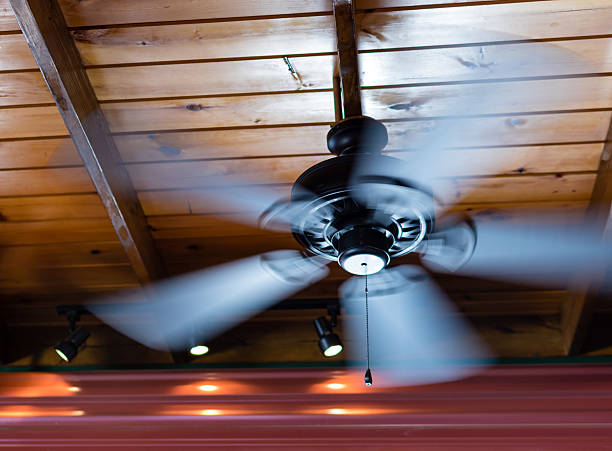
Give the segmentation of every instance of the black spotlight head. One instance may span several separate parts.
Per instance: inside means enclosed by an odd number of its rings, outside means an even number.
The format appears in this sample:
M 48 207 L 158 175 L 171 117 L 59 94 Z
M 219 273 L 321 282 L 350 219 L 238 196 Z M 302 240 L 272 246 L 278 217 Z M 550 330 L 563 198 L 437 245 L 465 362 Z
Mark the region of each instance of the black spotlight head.
M 86 341 L 90 334 L 87 328 L 81 326 L 72 331 L 69 336 L 58 343 L 55 347 L 56 352 L 64 361 L 69 362 L 77 355 L 79 347 Z
M 337 355 L 342 351 L 343 347 L 338 335 L 332 332 L 332 329 L 328 321 L 325 317 L 320 317 L 313 321 L 319 338 L 318 344 L 321 351 L 325 357 L 332 357 Z

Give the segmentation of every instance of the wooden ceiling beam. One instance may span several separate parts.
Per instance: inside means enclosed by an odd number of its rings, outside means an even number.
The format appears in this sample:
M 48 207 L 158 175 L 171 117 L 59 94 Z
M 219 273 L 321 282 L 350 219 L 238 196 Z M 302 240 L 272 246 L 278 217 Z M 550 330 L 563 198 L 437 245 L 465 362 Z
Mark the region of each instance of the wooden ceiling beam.
M 9 0 L 15 16 L 56 103 L 66 126 L 112 222 L 115 231 L 140 282 L 145 283 L 165 276 L 166 272 L 151 235 L 141 206 L 128 174 L 124 167 L 105 118 L 81 61 L 79 53 L 69 32 L 57 0 Z
M 595 302 L 601 295 L 600 291 L 608 268 L 604 264 L 597 273 L 578 274 L 570 285 L 570 293 L 564 305 L 562 312 L 562 320 L 563 342 L 565 350 L 568 355 L 579 354 L 587 337 L 588 328 L 592 318 Z M 612 229 L 612 121 L 611 120 L 603 150 L 590 202 L 586 214 L 586 219 L 604 239 L 609 238 Z
M 332 0 L 337 39 L 337 47 L 340 83 L 342 98 L 343 116 L 345 118 L 362 115 L 357 46 L 355 28 L 355 24 L 354 5 L 352 0 Z

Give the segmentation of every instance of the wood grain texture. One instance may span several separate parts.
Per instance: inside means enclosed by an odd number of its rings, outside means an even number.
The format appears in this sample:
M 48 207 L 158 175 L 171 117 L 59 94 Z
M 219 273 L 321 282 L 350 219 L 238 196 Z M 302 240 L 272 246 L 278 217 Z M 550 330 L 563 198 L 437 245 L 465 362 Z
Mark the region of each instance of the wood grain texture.
M 355 27 L 354 4 L 352 0 L 333 0 L 332 4 L 336 35 L 336 42 L 338 59 L 338 63 L 342 101 L 343 118 L 347 118 L 357 116 L 362 116 L 362 110 L 360 90 L 359 72 Z
M 570 285 L 570 293 L 564 306 L 562 321 L 564 346 L 567 354 L 571 355 L 579 353 L 582 349 L 588 336 L 588 330 L 598 298 L 610 296 L 601 289 L 607 277 L 608 261 L 602 262 L 599 270 L 588 273 L 578 272 Z M 598 171 L 586 216 L 596 232 L 600 232 L 603 240 L 609 240 L 612 227 L 611 217 L 612 205 L 612 120 L 608 130 L 606 142 L 601 154 Z
M 17 246 L 15 245 L 3 246 L 0 253 L 0 266 L 5 269 L 12 265 L 21 269 L 27 266 L 34 268 L 69 268 L 91 266 L 128 265 L 129 263 L 120 243 L 114 240 L 108 241 L 51 243 L 30 245 L 26 244 Z M 72 223 L 76 226 L 80 224 L 76 222 Z M 80 225 L 86 224 L 82 221 Z
M 0 58 L 0 71 L 33 70 L 37 68 L 36 63 L 29 49 L 23 34 L 0 34 L 0 48 L 2 51 L 2 58 Z
M 134 1 L 113 0 L 111 8 L 105 1 L 93 1 L 81 4 L 63 0 L 61 4 L 69 26 L 86 26 L 119 23 L 133 23 L 203 19 L 220 19 L 232 17 L 296 14 L 311 14 L 331 11 L 330 6 L 326 0 L 314 0 L 302 1 L 298 0 L 282 1 L 274 0 L 270 1 L 254 2 L 241 0 L 219 1 L 177 1 L 169 4 L 161 1 Z
M 72 141 L 68 136 L 63 138 L 31 139 L 19 141 L 0 141 L 0 169 L 37 168 L 82 165 L 82 161 Z
M 460 161 L 478 161 L 485 158 L 498 160 L 495 170 L 474 166 L 463 165 L 445 176 L 480 176 L 494 174 L 524 174 L 550 172 L 593 171 L 597 170 L 599 158 L 603 144 L 577 144 L 575 145 L 548 145 L 538 146 L 483 148 L 474 149 L 470 148 L 442 151 L 443 158 L 450 158 Z M 167 178 L 192 177 L 225 174 L 249 174 L 249 172 L 263 174 L 262 179 L 270 183 L 277 181 L 282 183 L 297 177 L 305 169 L 330 157 L 325 155 L 309 157 L 287 155 L 280 158 L 267 158 L 262 155 L 260 158 L 249 160 L 232 160 L 214 161 L 207 159 L 200 161 L 192 159 L 183 163 L 166 164 L 162 163 L 141 165 L 131 164 L 128 169 L 133 177 L 139 178 L 138 174 L 155 179 L 164 171 L 168 171 Z M 419 157 L 417 151 L 396 152 L 386 153 L 401 160 L 412 160 Z M 199 180 L 194 180 L 194 184 L 200 184 Z M 207 156 L 203 151 L 201 157 Z
M 13 31 L 19 31 L 19 27 L 16 21 L 8 0 L 0 0 L 0 32 Z
M 433 86 L 370 90 L 362 92 L 364 113 L 379 119 L 402 119 L 413 118 L 422 119 L 435 116 L 470 114 L 498 114 L 502 113 L 604 108 L 611 108 L 612 77 L 600 77 L 593 79 L 571 79 L 536 81 L 459 86 Z M 104 104 L 103 109 L 113 132 L 127 132 L 147 130 L 162 130 L 318 122 L 330 122 L 334 120 L 332 92 L 304 92 L 297 94 L 289 94 L 191 99 L 185 100 L 167 100 Z M 487 101 L 481 101 L 483 91 L 490 94 Z M 470 109 L 475 104 L 479 107 Z M 494 91 L 499 97 L 493 96 Z
M 274 156 L 309 155 L 329 155 L 326 146 L 326 135 L 329 130 L 329 125 L 305 126 L 243 129 L 239 130 L 196 131 L 126 135 L 116 136 L 116 141 L 124 162 L 129 163 L 152 161 L 175 161 L 196 159 L 235 158 L 246 158 Z
M 175 64 L 152 66 L 119 67 L 95 69 L 89 69 L 87 72 L 98 97 L 101 101 L 147 98 L 250 93 L 260 93 L 284 91 L 301 91 L 315 89 L 331 89 L 331 76 L 333 69 L 333 57 L 329 56 L 288 58 L 295 73 L 291 72 L 283 58 L 207 63 Z
M 85 193 L 95 192 L 95 188 L 87 171 L 84 167 L 77 167 L 73 168 L 62 168 L 28 169 L 0 172 L 0 196 L 23 196 L 41 194 Z
M 325 137 L 330 126 L 303 126 L 241 129 L 231 131 L 219 130 L 140 134 L 115 136 L 115 140 L 123 161 L 129 163 L 175 161 L 199 159 L 242 158 L 308 155 L 329 156 L 325 146 Z M 474 131 L 463 135 L 462 145 L 469 151 L 470 146 L 522 146 L 537 143 L 558 143 L 594 141 L 604 143 L 611 112 L 592 112 L 460 119 L 462 129 Z M 20 141 L 0 141 L 0 169 L 25 168 L 49 168 L 65 166 L 80 166 L 82 162 L 70 138 L 55 138 L 51 139 L 31 139 Z M 443 124 L 443 120 L 429 121 L 420 121 L 387 123 L 390 140 L 387 150 L 417 149 L 416 144 L 426 138 L 436 125 Z
M 112 288 L 130 288 L 138 285 L 139 281 L 130 264 L 116 266 L 86 267 L 72 268 L 68 270 L 61 268 L 33 268 L 27 271 L 21 271 L 17 273 L 7 272 L 0 281 L 0 291 L 4 294 L 33 293 L 50 293 L 81 292 L 89 290 L 95 291 L 105 287 Z
M 335 51 L 333 17 L 298 17 L 268 20 L 120 28 L 76 31 L 74 36 L 85 65 L 90 65 L 207 59 L 294 55 Z M 368 50 L 508 41 L 528 39 L 570 38 L 574 36 L 610 35 L 609 24 L 612 19 L 612 9 L 606 0 L 583 0 L 586 7 L 576 10 L 572 0 L 509 4 L 489 5 L 465 8 L 447 8 L 373 13 L 365 15 L 357 15 L 358 26 L 357 31 L 360 50 Z M 10 35 L 0 35 L 0 46 L 7 58 L 0 58 L 0 70 L 37 69 L 22 35 Z
M 364 113 L 380 119 L 398 119 L 425 120 L 431 117 L 477 114 L 502 114 L 611 108 L 612 76 L 603 77 L 457 85 L 429 86 L 363 90 Z M 318 123 L 332 123 L 334 119 L 333 93 L 327 91 L 224 97 L 216 97 L 107 103 L 101 105 L 112 132 L 135 132 L 165 130 L 176 130 Z M 27 107 L 0 111 L 0 139 L 46 136 L 66 136 L 66 130 L 60 116 L 53 107 Z
M 330 126 L 301 126 L 295 127 L 260 128 L 226 131 L 194 131 L 127 135 L 115 137 L 124 162 L 173 161 L 213 158 L 241 158 L 309 154 L 325 156 L 330 155 L 325 147 L 325 137 Z M 595 112 L 540 115 L 530 115 L 460 119 L 461 129 L 474 131 L 463 135 L 462 146 L 528 145 L 532 143 L 552 143 L 577 142 L 593 140 L 604 142 L 611 112 Z M 443 125 L 445 120 L 386 123 L 390 139 L 387 150 L 415 149 L 415 145 L 428 137 L 435 125 Z
M 127 169 L 137 190 L 154 190 L 214 186 L 220 182 L 218 177 L 229 176 L 240 180 L 241 176 L 259 183 L 292 183 L 304 170 L 333 156 L 327 156 L 268 158 L 261 158 L 245 160 L 220 160 L 191 161 L 168 163 L 130 164 Z M 571 171 L 596 171 L 602 144 L 577 146 L 544 146 L 537 148 L 526 147 L 465 150 L 451 150 L 442 153 L 446 158 L 456 160 L 460 168 L 448 174 L 439 175 L 450 177 L 487 176 L 492 172 L 490 167 L 485 172 L 477 166 L 469 166 L 465 162 L 487 158 L 499 162 L 496 173 L 511 175 L 538 173 L 561 173 Z M 418 152 L 397 152 L 391 154 L 393 157 L 410 161 L 418 158 Z
M 595 173 L 585 174 L 567 174 L 560 177 L 556 175 L 520 176 L 449 180 L 444 188 L 449 198 L 457 195 L 463 203 L 502 202 L 580 201 L 588 200 L 594 183 Z M 140 192 L 139 197 L 146 215 L 193 214 L 232 213 L 231 209 L 225 209 L 221 206 L 212 206 L 204 200 L 198 189 L 178 189 L 171 191 L 150 191 Z M 288 195 L 290 187 L 290 183 L 278 186 L 279 195 Z M 172 184 L 182 184 L 179 180 Z
M 38 65 L 46 81 L 86 168 L 107 210 L 113 226 L 139 279 L 144 282 L 163 277 L 164 268 L 151 239 L 142 210 L 128 177 L 123 168 L 106 122 L 90 84 L 73 41 L 68 32 L 61 9 L 55 1 L 47 2 L 32 0 L 11 0 L 11 5 Z
M 612 72 L 612 58 L 609 54 L 610 39 L 563 41 L 553 49 L 550 44 L 520 44 L 366 53 L 359 55 L 361 85 L 367 87 L 406 84 L 440 83 L 513 77 L 551 77 Z M 290 72 L 283 58 L 197 63 L 94 68 L 87 71 L 98 98 L 103 101 L 129 99 L 229 94 L 240 94 L 319 89 L 332 89 L 333 59 L 331 55 L 288 58 L 294 73 Z M 11 90 L 16 92 L 4 101 L 15 103 L 20 101 L 17 88 Z M 46 99 L 40 94 L 40 100 L 31 96 L 29 104 Z M 7 90 L 12 87 L 7 80 Z
M 606 0 L 582 0 L 585 6 L 577 9 L 573 0 L 561 0 L 524 3 L 371 13 L 356 15 L 359 50 L 373 50 L 453 45 L 533 39 L 570 38 L 576 36 L 610 35 L 609 23 L 612 19 L 612 8 Z M 335 51 L 335 36 L 332 16 L 319 17 L 301 17 L 232 22 L 183 24 L 140 27 L 110 28 L 73 31 L 74 36 L 85 65 L 145 63 L 149 62 L 295 55 Z
M 26 104 L 52 104 L 53 100 L 47 87 L 40 73 L 36 72 L 19 72 L 15 73 L 0 73 L 0 107 L 21 105 Z
M 331 54 L 335 49 L 333 19 L 329 17 L 297 17 L 265 20 L 258 20 L 235 22 L 165 25 L 154 25 L 147 27 L 110 28 L 72 31 L 73 36 L 86 66 L 144 63 L 168 61 L 221 59 L 234 58 L 247 58 L 259 56 L 283 56 L 327 52 Z
M 321 157 L 296 157 L 297 164 L 290 159 L 249 160 L 245 162 L 240 160 L 228 160 L 217 162 L 154 163 L 142 165 L 130 165 L 128 169 L 141 200 L 145 204 L 156 198 L 149 212 L 144 204 L 146 214 L 164 214 L 168 211 L 185 213 L 191 210 L 198 213 L 212 207 L 197 190 L 202 187 L 212 188 L 223 182 L 222 178 L 211 179 L 212 175 L 253 176 L 269 177 L 260 181 L 280 183 L 278 193 L 288 195 L 290 186 L 301 173 L 316 162 L 321 161 Z M 436 185 L 445 196 L 452 196 L 477 187 L 477 192 L 469 193 L 470 197 L 478 198 L 466 202 L 505 201 L 543 201 L 546 193 L 552 196 L 550 200 L 562 200 L 583 199 L 586 194 L 585 190 L 589 191 L 596 172 L 558 173 L 527 173 L 519 170 L 522 166 L 513 169 L 514 165 L 509 167 L 510 174 L 506 176 L 451 177 L 442 179 Z M 94 189 L 84 168 L 52 168 L 48 169 L 29 169 L 0 172 L 0 196 L 10 197 L 21 196 L 36 196 L 52 194 L 64 194 L 93 193 Z M 520 192 L 531 185 L 535 191 Z M 449 201 L 450 197 L 442 197 L 442 201 Z M 255 160 L 260 166 L 253 165 Z M 519 196 L 513 200 L 512 195 Z M 568 160 L 573 161 L 575 155 Z
M 563 79 L 462 85 L 432 86 L 364 90 L 362 94 L 365 114 L 380 119 L 424 118 L 442 116 L 458 116 L 478 114 L 495 114 L 516 112 L 553 111 L 612 107 L 612 77 L 599 77 L 591 79 Z
M 5 221 L 31 221 L 60 220 L 82 218 L 107 218 L 106 211 L 99 197 L 94 191 L 90 193 L 67 195 L 50 195 L 40 196 L 10 197 L 0 198 L 0 217 Z
M 145 1 L 114 0 L 111 7 L 102 0 L 75 3 L 68 0 L 62 0 L 62 8 L 70 27 L 134 23 L 146 23 L 164 21 L 192 21 L 239 17 L 297 14 L 331 14 L 331 3 L 323 0 L 293 1 L 273 1 L 253 2 L 241 0 L 223 1 L 198 1 L 180 0 L 169 4 L 161 0 Z M 467 0 L 398 0 L 390 3 L 382 0 L 364 0 L 356 2 L 356 9 L 366 9 L 390 7 L 397 8 L 414 8 L 456 3 L 458 7 L 463 3 L 471 3 Z M 531 8 L 529 0 L 518 0 L 509 4 L 496 5 L 499 1 L 489 0 L 482 3 L 491 3 L 490 8 Z M 584 0 L 585 7 L 592 7 L 599 4 L 591 0 Z M 568 2 L 561 2 L 557 8 L 567 7 Z M 544 2 L 534 2 L 536 8 Z
M 48 137 L 53 136 L 60 136 L 64 137 L 69 135 L 68 130 L 56 106 L 36 106 L 32 107 L 9 109 L 0 109 L 0 139 Z
M 259 126 L 277 124 L 301 124 L 326 122 L 330 123 L 334 121 L 333 102 L 333 94 L 329 92 L 305 92 L 303 93 L 229 97 L 199 98 L 176 100 L 162 100 L 119 103 L 106 103 L 101 106 L 113 132 L 123 132 L 169 130 L 200 128 Z
M 113 241 L 115 237 L 113 227 L 108 218 L 81 218 L 69 219 L 65 218 L 60 220 L 15 222 L 0 222 L 0 228 L 4 234 L 0 241 L 0 245 L 26 245 L 60 243 L 90 242 L 103 241 Z
M 608 38 L 599 39 L 571 40 L 549 43 L 533 43 L 484 45 L 364 53 L 360 54 L 361 82 L 365 87 L 392 85 L 450 82 L 475 80 L 529 77 L 550 77 L 586 74 L 609 73 L 612 68 L 612 57 L 610 50 L 612 39 Z
M 571 79 L 536 81 L 459 86 L 434 86 L 368 90 L 362 93 L 365 114 L 381 119 L 400 119 L 415 118 L 420 120 L 429 117 L 468 114 L 498 114 L 502 113 L 604 108 L 611 108 L 612 77 L 601 77 L 594 79 Z M 297 94 L 280 94 L 272 96 L 249 96 L 176 100 L 168 100 L 104 104 L 103 108 L 113 132 L 127 132 L 143 130 L 163 130 L 319 122 L 330 122 L 334 120 L 332 92 L 304 92 Z M 488 101 L 481 101 L 483 91 L 490 94 Z M 493 97 L 494 91 L 500 97 Z
M 359 33 L 359 50 L 381 49 L 391 39 L 398 43 L 418 42 L 417 46 L 447 45 L 480 42 L 495 42 L 528 39 L 545 39 L 576 36 L 610 35 L 609 23 L 612 6 L 605 0 L 582 0 L 578 9 L 574 0 L 561 0 L 514 4 L 504 4 L 451 8 L 429 9 L 386 12 L 360 15 L 356 17 Z M 411 46 L 404 44 L 396 47 Z
M 590 113 L 574 113 L 531 115 L 512 115 L 497 117 L 450 119 L 457 122 L 462 131 L 462 146 L 470 146 L 483 145 L 487 146 L 500 145 L 510 145 L 540 143 L 552 143 L 572 141 L 588 141 L 593 140 L 604 142 L 611 114 L 609 111 Z M 437 125 L 444 126 L 444 119 L 419 121 L 387 123 L 390 139 L 387 150 L 394 150 L 414 148 L 414 144 L 425 138 Z

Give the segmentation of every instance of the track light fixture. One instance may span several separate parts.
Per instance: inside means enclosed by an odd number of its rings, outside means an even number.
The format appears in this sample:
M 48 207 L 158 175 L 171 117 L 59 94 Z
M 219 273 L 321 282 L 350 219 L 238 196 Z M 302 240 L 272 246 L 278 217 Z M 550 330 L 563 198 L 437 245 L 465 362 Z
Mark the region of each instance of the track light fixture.
M 54 348 L 59 357 L 66 362 L 70 362 L 77 354 L 80 346 L 84 344 L 90 334 L 89 330 L 82 326 L 76 328 L 76 322 L 79 321 L 81 312 L 79 309 L 67 309 L 63 307 L 58 307 L 57 310 L 59 315 L 65 315 L 69 322 L 69 333 L 68 337 L 60 341 Z
M 332 357 L 337 355 L 342 351 L 343 347 L 340 339 L 337 334 L 333 333 L 333 327 L 337 325 L 337 318 L 338 310 L 337 306 L 328 306 L 328 312 L 330 313 L 331 321 L 328 321 L 326 317 L 320 317 L 314 320 L 314 325 L 319 339 L 318 344 L 321 351 L 325 357 Z

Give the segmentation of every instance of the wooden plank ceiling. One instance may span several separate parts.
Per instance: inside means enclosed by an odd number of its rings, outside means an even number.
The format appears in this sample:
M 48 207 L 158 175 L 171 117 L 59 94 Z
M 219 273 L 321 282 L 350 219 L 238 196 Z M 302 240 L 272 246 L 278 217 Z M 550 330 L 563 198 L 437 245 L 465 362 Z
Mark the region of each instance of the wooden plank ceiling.
M 334 119 L 333 70 L 336 40 L 330 0 L 252 2 L 244 0 L 204 1 L 120 0 L 60 1 L 64 15 L 168 272 L 176 274 L 272 249 L 297 247 L 291 236 L 261 231 L 231 222 L 240 211 L 222 211 L 203 202 L 197 192 L 206 184 L 206 175 L 264 174 L 257 180 L 286 192 L 300 173 L 313 164 L 333 156 L 325 149 L 325 136 Z M 608 0 L 500 0 L 496 1 L 390 0 L 358 0 L 356 20 L 364 112 L 385 122 L 391 135 L 388 150 L 400 158 L 410 153 L 412 143 L 427 134 L 452 103 L 482 90 L 522 93 L 504 106 L 493 104 L 477 112 L 480 116 L 460 119 L 467 129 L 480 131 L 451 150 L 475 161 L 495 151 L 503 163 L 495 174 L 463 167 L 446 180 L 458 192 L 467 192 L 456 209 L 512 221 L 518 207 L 538 208 L 554 207 L 578 219 L 590 200 L 610 122 L 612 107 L 612 3 Z M 15 328 L 62 325 L 52 308 L 59 303 L 79 303 L 95 295 L 139 284 L 6 0 L 0 0 L 0 289 L 4 321 Z M 463 310 L 475 317 L 479 328 L 501 356 L 561 355 L 563 351 L 559 320 L 565 293 L 446 276 L 441 282 Z M 501 76 L 493 69 L 514 55 L 545 48 L 558 53 L 560 59 L 525 65 L 517 80 L 486 83 Z M 309 323 L 315 314 L 307 313 L 298 339 L 314 349 L 302 358 L 284 357 L 270 348 L 262 361 L 291 360 L 319 361 Z M 330 278 L 298 295 L 303 298 L 333 298 L 342 273 L 334 269 Z M 249 361 L 247 342 L 258 334 L 254 325 L 237 348 L 209 361 Z M 114 363 L 111 353 L 98 351 L 109 343 L 92 337 L 100 346 L 82 358 L 89 363 Z M 166 361 L 159 354 L 149 353 L 143 361 Z M 270 313 L 267 321 L 278 321 L 279 315 Z

